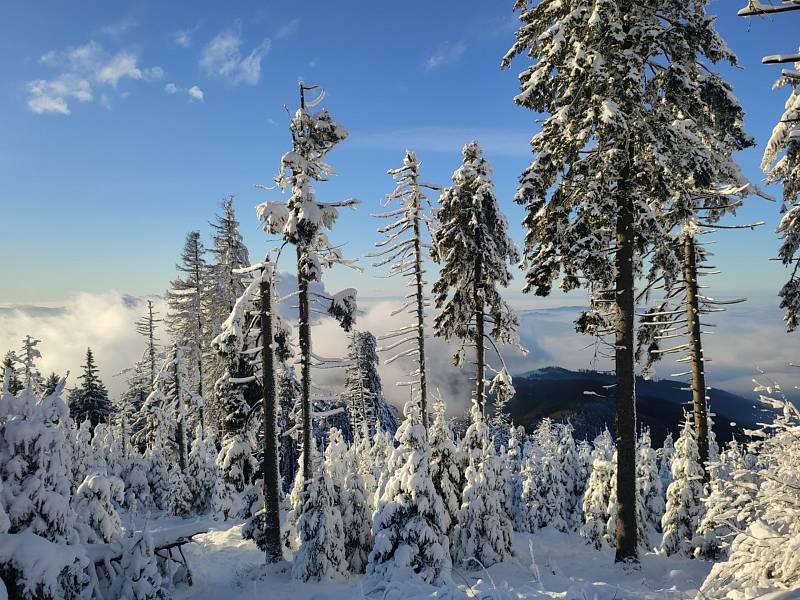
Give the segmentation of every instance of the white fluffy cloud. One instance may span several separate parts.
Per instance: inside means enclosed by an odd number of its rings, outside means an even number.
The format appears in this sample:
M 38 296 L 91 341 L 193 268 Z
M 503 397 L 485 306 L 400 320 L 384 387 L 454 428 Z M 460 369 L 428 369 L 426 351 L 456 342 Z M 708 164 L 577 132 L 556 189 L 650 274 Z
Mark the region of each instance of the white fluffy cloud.
M 54 308 L 18 307 L 0 307 L 0 355 L 9 349 L 18 350 L 23 337 L 28 334 L 42 340 L 40 368 L 45 373 L 71 371 L 70 385 L 74 385 L 88 346 L 95 351 L 102 378 L 116 398 L 124 389 L 124 378 L 116 375 L 140 358 L 144 349 L 144 339 L 135 332 L 134 322 L 144 314 L 147 300 L 110 292 L 101 294 L 81 293 Z M 779 311 L 766 301 L 739 307 L 714 317 L 717 334 L 705 337 L 706 355 L 712 359 L 707 375 L 709 385 L 753 398 L 751 381 L 760 367 L 790 392 L 797 379 L 797 370 L 789 365 L 800 353 L 800 338 L 784 333 Z M 573 322 L 581 307 L 569 306 L 530 309 L 545 303 L 542 299 L 530 298 L 518 303 L 521 320 L 520 335 L 522 342 L 531 352 L 526 358 L 507 348 L 503 351 L 512 373 L 518 374 L 552 364 L 572 369 L 589 368 L 612 369 L 610 362 L 593 363 L 592 339 L 575 333 Z M 430 390 L 440 390 L 454 413 L 468 407 L 472 384 L 469 363 L 464 370 L 455 368 L 451 360 L 454 345 L 429 336 L 426 348 Z M 400 301 L 361 299 L 362 311 L 355 326 L 379 336 L 408 323 L 406 316 L 387 316 L 399 307 Z M 343 357 L 346 352 L 348 336 L 333 319 L 323 318 L 312 329 L 314 353 L 327 357 Z M 408 397 L 408 388 L 395 386 L 396 381 L 408 381 L 413 365 L 410 360 L 402 359 L 390 365 L 381 365 L 380 370 L 387 398 L 400 407 Z M 314 371 L 316 386 L 335 392 L 340 388 L 345 374 L 340 370 L 329 369 Z M 682 367 L 667 361 L 658 371 L 663 378 Z M 284 274 L 280 293 L 288 293 L 292 285 L 292 276 Z M 296 310 L 287 303 L 281 312 L 290 320 Z M 155 298 L 161 316 L 167 313 L 163 300 Z M 169 337 L 161 332 L 162 341 Z
M 241 28 L 238 23 L 235 27 L 226 29 L 219 33 L 207 44 L 202 53 L 199 63 L 202 70 L 208 75 L 225 79 L 235 85 L 242 83 L 250 85 L 256 85 L 260 79 L 262 61 L 271 48 L 271 40 L 267 38 L 245 55 L 242 51 L 243 42 Z
M 191 101 L 204 102 L 204 92 L 198 85 L 193 85 L 188 88 L 179 87 L 174 83 L 169 83 L 165 85 L 164 91 L 171 95 L 179 93 L 186 93 Z
M 62 375 L 70 370 L 68 385 L 75 385 L 87 347 L 91 347 L 95 354 L 103 381 L 116 398 L 125 388 L 124 377 L 117 375 L 140 358 L 144 350 L 144 339 L 136 333 L 134 323 L 145 313 L 146 301 L 114 292 L 100 294 L 80 293 L 56 308 L 18 307 L 0 308 L 0 352 L 19 349 L 22 338 L 29 334 L 41 340 L 40 348 L 42 355 L 38 366 L 43 373 L 55 372 Z M 163 300 L 156 298 L 157 310 L 163 315 L 166 311 Z
M 39 63 L 47 67 L 61 69 L 60 73 L 49 79 L 39 79 L 28 82 L 27 86 L 28 94 L 27 107 L 36 114 L 53 113 L 67 115 L 71 113 L 70 102 L 75 101 L 82 103 L 91 102 L 95 97 L 93 86 L 116 89 L 122 80 L 127 79 L 134 81 L 143 80 L 150 81 L 161 80 L 164 76 L 164 70 L 158 66 L 140 68 L 138 56 L 130 51 L 122 50 L 112 54 L 105 50 L 102 45 L 93 40 L 81 46 L 71 47 L 61 51 L 50 51 L 40 56 Z M 101 98 L 105 97 L 104 106 L 109 106 L 108 95 L 101 94 Z
M 454 64 L 460 61 L 466 49 L 466 44 L 460 41 L 455 43 L 447 41 L 440 45 L 434 53 L 425 62 L 425 69 L 430 71 L 443 66 Z
M 203 90 L 196 85 L 192 85 L 187 91 L 187 92 L 191 99 L 196 100 L 202 102 L 204 99 L 204 94 Z

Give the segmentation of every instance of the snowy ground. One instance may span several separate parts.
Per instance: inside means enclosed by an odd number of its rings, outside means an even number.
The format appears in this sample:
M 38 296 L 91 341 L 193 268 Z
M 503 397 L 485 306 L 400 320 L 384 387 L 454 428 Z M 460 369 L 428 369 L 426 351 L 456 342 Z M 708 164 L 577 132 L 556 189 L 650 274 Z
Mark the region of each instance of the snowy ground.
M 532 534 L 515 534 L 515 560 L 493 566 L 486 571 L 476 572 L 453 569 L 453 586 L 440 589 L 406 582 L 386 586 L 363 577 L 339 582 L 304 583 L 291 579 L 290 563 L 266 567 L 263 556 L 253 543 L 241 540 L 241 524 L 230 527 L 218 525 L 208 533 L 195 537 L 197 543 L 188 547 L 187 555 L 194 573 L 194 587 L 181 587 L 176 594 L 177 599 L 218 600 L 268 599 L 273 600 L 342 600 L 374 597 L 389 600 L 432 598 L 506 600 L 546 598 L 560 598 L 568 600 L 654 599 L 693 598 L 712 565 L 706 562 L 674 559 L 652 554 L 643 555 L 641 570 L 628 572 L 614 565 L 612 551 L 594 551 L 578 535 L 564 534 L 548 529 Z M 532 568 L 531 549 L 532 545 L 536 568 Z

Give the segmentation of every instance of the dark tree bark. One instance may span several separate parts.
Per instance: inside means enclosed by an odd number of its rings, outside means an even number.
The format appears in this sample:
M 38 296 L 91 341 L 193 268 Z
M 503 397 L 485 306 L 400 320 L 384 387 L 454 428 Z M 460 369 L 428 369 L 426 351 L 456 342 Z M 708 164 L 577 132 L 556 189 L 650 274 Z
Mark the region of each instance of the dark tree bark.
M 474 270 L 475 268 L 473 289 L 475 309 L 475 341 L 476 392 L 476 401 L 483 416 L 485 408 L 485 337 L 484 314 L 484 268 L 482 240 L 480 232 L 476 237 L 477 243 Z M 481 229 L 480 208 L 478 212 L 479 218 L 477 228 Z
M 686 295 L 685 305 L 687 313 L 687 324 L 689 340 L 691 364 L 693 413 L 700 463 L 704 471 L 704 480 L 708 482 L 708 475 L 707 464 L 709 456 L 709 443 L 708 416 L 704 367 L 699 306 L 695 240 L 692 235 L 687 232 L 683 240 L 684 259 L 683 270 Z
M 414 223 L 415 283 L 416 296 L 417 336 L 420 394 L 420 406 L 423 426 L 427 430 L 429 421 L 428 416 L 427 387 L 425 351 L 424 330 L 424 299 L 421 234 L 420 213 L 422 209 L 419 205 L 419 193 L 414 193 L 416 200 Z
M 279 495 L 280 477 L 278 453 L 278 441 L 276 399 L 276 382 L 273 343 L 272 293 L 270 281 L 262 279 L 260 286 L 260 323 L 262 346 L 261 354 L 262 362 L 263 420 L 263 490 L 265 502 L 264 533 L 266 559 L 269 564 L 282 560 L 279 506 L 280 499 Z
M 304 270 L 302 249 L 298 247 L 297 251 L 299 322 L 299 339 L 301 367 L 301 387 L 302 439 L 303 463 L 302 467 L 304 486 L 312 479 L 312 427 L 310 390 L 311 386 L 311 342 L 309 312 L 308 282 L 302 274 Z
M 203 326 L 201 310 L 202 294 L 202 275 L 200 271 L 200 259 L 197 246 L 195 246 L 195 274 L 196 296 L 198 305 L 197 308 L 197 329 L 198 339 L 196 340 L 198 356 L 197 358 L 198 378 L 198 396 L 203 397 Z M 199 408 L 199 417 L 201 434 L 204 435 L 204 408 L 201 404 Z
M 178 415 L 176 431 L 176 442 L 178 449 L 179 466 L 182 473 L 186 473 L 187 467 L 186 441 L 184 420 L 185 414 L 181 389 L 180 371 L 178 361 L 179 351 L 176 345 L 174 355 L 174 380 L 177 408 L 179 412 Z
M 634 216 L 631 198 L 626 193 L 633 165 L 633 154 L 629 147 L 627 162 L 620 175 L 620 195 L 616 225 L 616 272 L 615 293 L 617 309 L 615 345 L 616 388 L 617 470 L 617 480 L 616 562 L 638 562 L 637 548 L 636 499 L 636 412 L 634 358 L 634 239 Z

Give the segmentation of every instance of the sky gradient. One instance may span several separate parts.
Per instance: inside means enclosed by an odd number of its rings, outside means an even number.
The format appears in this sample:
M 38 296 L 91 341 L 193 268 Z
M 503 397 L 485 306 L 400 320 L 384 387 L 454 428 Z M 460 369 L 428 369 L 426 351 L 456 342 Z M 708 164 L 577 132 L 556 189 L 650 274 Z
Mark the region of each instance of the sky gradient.
M 324 104 L 352 134 L 329 158 L 341 175 L 317 188 L 323 201 L 354 195 L 365 202 L 357 213 L 344 213 L 332 237 L 352 258 L 364 254 L 379 239 L 373 214 L 393 184 L 384 171 L 400 164 L 405 147 L 417 150 L 426 180 L 444 185 L 459 162 L 461 145 L 476 137 L 494 167 L 497 192 L 516 240 L 522 240 L 521 209 L 511 201 L 518 175 L 531 158 L 528 141 L 537 128 L 534 114 L 513 104 L 517 74 L 527 63 L 518 58 L 510 71 L 500 71 L 499 62 L 512 42 L 516 23 L 510 2 L 406 3 L 400 11 L 384 3 L 344 1 L 329 4 L 266 2 L 129 3 L 83 2 L 79 13 L 72 2 L 54 1 L 37 9 L 29 2 L 7 1 L 0 29 L 0 199 L 3 221 L 0 304 L 54 304 L 77 293 L 114 290 L 136 296 L 164 292 L 187 230 L 197 229 L 207 236 L 207 223 L 226 194 L 236 194 L 243 233 L 254 257 L 270 247 L 258 229 L 253 206 L 278 194 L 253 187 L 270 183 L 289 144 L 287 111 L 297 107 L 297 80 L 321 84 L 329 94 Z M 712 2 L 710 12 L 719 14 L 719 29 L 741 60 L 741 68 L 720 67 L 745 106 L 748 130 L 759 144 L 739 157 L 746 174 L 755 181 L 763 179 L 758 166 L 763 147 L 786 99 L 786 92 L 769 89 L 780 69 L 760 65 L 762 55 L 795 50 L 800 15 L 746 20 L 735 17 L 742 0 Z M 786 275 L 775 256 L 777 206 L 754 198 L 740 213 L 741 222 L 766 220 L 761 230 L 719 233 L 716 262 L 725 273 L 714 282 L 716 291 L 772 297 Z M 339 271 L 329 274 L 330 287 L 355 286 L 366 296 L 393 291 L 374 269 L 363 274 Z

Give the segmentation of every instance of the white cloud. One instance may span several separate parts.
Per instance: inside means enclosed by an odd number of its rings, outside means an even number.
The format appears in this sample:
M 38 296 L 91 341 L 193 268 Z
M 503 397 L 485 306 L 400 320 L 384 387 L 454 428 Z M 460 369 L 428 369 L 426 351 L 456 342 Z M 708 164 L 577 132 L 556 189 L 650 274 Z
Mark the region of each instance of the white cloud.
M 123 377 L 116 375 L 140 358 L 144 349 L 144 339 L 135 332 L 135 321 L 143 315 L 146 309 L 145 299 L 131 298 L 115 291 L 101 294 L 80 293 L 65 302 L 61 307 L 44 311 L 26 307 L 0 311 L 0 351 L 19 348 L 21 339 L 28 333 L 42 340 L 40 347 L 42 355 L 38 366 L 43 373 L 55 372 L 61 374 L 70 371 L 68 386 L 76 385 L 87 347 L 91 347 L 95 354 L 102 378 L 114 397 L 118 397 L 125 387 Z M 162 299 L 154 298 L 158 311 L 165 315 L 166 308 Z
M 175 44 L 183 48 L 189 48 L 192 42 L 191 37 L 191 33 L 187 30 L 183 30 L 175 33 L 173 37 Z
M 106 83 L 116 88 L 120 80 L 127 77 L 136 80 L 143 79 L 142 71 L 137 67 L 138 61 L 136 56 L 124 50 L 116 55 L 104 66 L 97 72 L 96 78 L 99 83 Z
M 173 95 L 179 93 L 186 93 L 189 97 L 190 101 L 195 102 L 193 101 L 204 102 L 204 92 L 198 85 L 193 85 L 188 88 L 180 87 L 174 83 L 168 83 L 163 90 L 168 94 Z
M 299 16 L 291 20 L 282 26 L 278 29 L 274 36 L 276 40 L 282 39 L 291 35 L 299 29 L 300 20 Z
M 204 101 L 204 94 L 203 90 L 196 85 L 190 87 L 187 91 L 188 94 L 192 100 L 196 100 L 201 102 Z
M 202 70 L 209 75 L 226 79 L 235 85 L 241 83 L 256 85 L 260 79 L 261 67 L 261 62 L 271 48 L 271 42 L 268 38 L 264 40 L 249 53 L 245 57 L 242 53 L 243 40 L 241 34 L 241 28 L 238 24 L 235 28 L 229 28 L 216 35 L 203 50 L 199 63 Z
M 102 45 L 92 40 L 82 46 L 70 47 L 62 51 L 49 51 L 39 58 L 39 63 L 51 68 L 58 68 L 62 71 L 51 79 L 37 79 L 27 83 L 28 97 L 27 108 L 38 115 L 46 112 L 70 115 L 70 101 L 89 102 L 95 99 L 94 86 L 107 87 L 115 89 L 123 79 L 155 81 L 164 78 L 164 70 L 158 66 L 140 68 L 138 56 L 130 51 L 122 50 L 113 54 L 106 51 Z M 110 101 L 108 94 L 100 94 L 99 102 L 108 108 Z
M 150 81 L 157 81 L 163 79 L 165 75 L 165 72 L 163 68 L 159 66 L 155 66 L 153 67 L 144 69 L 143 74 L 145 80 Z
M 448 41 L 443 43 L 437 48 L 436 52 L 425 61 L 425 69 L 430 71 L 440 67 L 454 64 L 460 61 L 466 49 L 466 44 L 462 42 L 458 42 L 452 43 Z
M 102 106 L 108 110 L 111 110 L 112 108 L 109 97 L 105 94 L 101 94 L 99 102 L 100 102 L 101 106 Z
M 130 17 L 126 17 L 114 23 L 112 23 L 103 27 L 98 31 L 103 34 L 109 36 L 118 36 L 132 29 L 136 28 L 139 24 L 137 19 Z
M 67 100 L 76 100 L 80 102 L 90 102 L 93 98 L 92 88 L 89 81 L 73 74 L 64 74 L 52 80 L 36 80 L 28 83 L 27 87 L 29 94 L 27 105 L 30 111 L 39 114 L 48 113 L 71 114 Z

